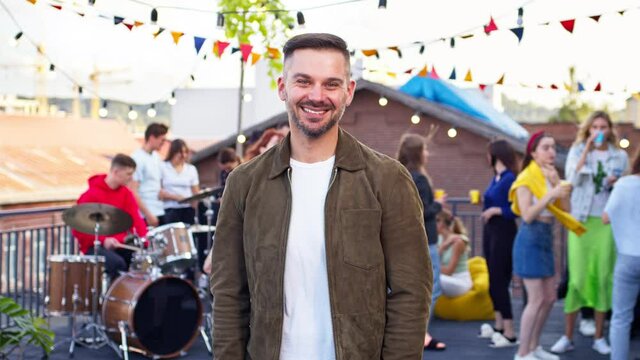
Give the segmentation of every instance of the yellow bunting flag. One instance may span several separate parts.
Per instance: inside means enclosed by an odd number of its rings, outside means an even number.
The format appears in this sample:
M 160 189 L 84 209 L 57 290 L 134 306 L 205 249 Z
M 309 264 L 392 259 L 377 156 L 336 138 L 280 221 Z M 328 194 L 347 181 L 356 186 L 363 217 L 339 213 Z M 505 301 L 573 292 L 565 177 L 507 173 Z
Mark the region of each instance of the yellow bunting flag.
M 464 79 L 464 81 L 471 82 L 473 81 L 471 70 L 469 69 Z
M 261 57 L 261 55 L 256 53 L 251 53 L 251 65 L 255 65 L 259 60 Z
M 570 93 L 572 90 L 572 86 L 570 84 L 566 83 L 564 83 L 564 86 L 565 90 L 569 91 Z
M 387 72 L 387 75 L 393 78 L 396 78 L 396 73 L 392 72 Z
M 274 59 L 279 59 L 281 55 L 280 50 L 276 48 L 267 47 L 267 53 L 269 58 Z
M 422 77 L 426 77 L 428 73 L 428 70 L 426 64 L 420 71 L 418 74 L 418 76 Z
M 637 93 L 633 93 L 632 95 L 635 99 L 640 101 L 640 93 L 636 92 Z
M 176 45 L 178 44 L 180 39 L 184 34 L 185 33 L 181 32 L 172 31 L 171 34 L 173 38 L 174 42 Z
M 501 85 L 503 85 L 504 81 L 505 74 L 502 74 L 502 75 L 496 83 L 496 84 Z

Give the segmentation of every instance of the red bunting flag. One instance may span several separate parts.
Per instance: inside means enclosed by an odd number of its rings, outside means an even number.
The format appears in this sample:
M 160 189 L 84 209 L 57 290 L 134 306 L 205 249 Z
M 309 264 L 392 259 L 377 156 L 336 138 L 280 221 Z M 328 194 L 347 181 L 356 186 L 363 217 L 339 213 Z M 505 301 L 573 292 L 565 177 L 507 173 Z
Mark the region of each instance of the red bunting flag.
M 599 81 L 598 83 L 594 89 L 594 91 L 601 91 L 601 84 Z
M 242 60 L 245 62 L 247 62 L 249 56 L 250 56 L 253 46 L 249 44 L 240 44 L 240 49 L 242 56 Z
M 570 33 L 572 33 L 574 29 L 575 21 L 575 19 L 570 19 L 572 20 L 568 20 L 562 21 L 560 22 L 563 27 Z
M 558 90 L 558 86 L 554 84 L 553 84 L 549 87 L 554 90 Z
M 214 43 L 213 52 L 216 56 L 220 58 L 225 49 L 231 44 L 228 42 L 217 41 Z
M 60 5 L 58 5 L 50 4 L 50 6 L 58 10 L 62 10 L 62 6 Z
M 440 79 L 440 78 L 436 71 L 435 65 L 434 65 L 429 73 L 429 77 L 433 78 L 434 79 Z
M 481 91 L 484 91 L 487 85 L 485 84 L 479 84 L 479 87 Z
M 493 18 L 491 16 L 489 24 L 484 26 L 484 32 L 488 35 L 493 31 L 499 30 Z
M 134 25 L 132 24 L 124 23 L 123 21 L 123 23 L 129 30 L 130 31 L 131 31 Z

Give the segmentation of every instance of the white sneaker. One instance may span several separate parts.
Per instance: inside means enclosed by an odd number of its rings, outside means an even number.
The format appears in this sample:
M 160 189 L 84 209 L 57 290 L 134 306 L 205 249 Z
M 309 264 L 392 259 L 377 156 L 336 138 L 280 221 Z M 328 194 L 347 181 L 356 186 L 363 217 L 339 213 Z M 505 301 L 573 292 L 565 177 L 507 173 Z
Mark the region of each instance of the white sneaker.
M 574 350 L 574 346 L 572 341 L 571 341 L 564 335 L 549 349 L 554 353 L 564 353 L 569 351 Z
M 530 353 L 524 356 L 520 356 L 516 353 L 514 357 L 514 360 L 538 360 L 538 359 L 534 354 L 533 352 Z
M 605 338 L 604 337 L 599 339 L 594 340 L 592 347 L 595 351 L 602 355 L 607 355 L 611 353 L 611 349 Z
M 579 331 L 583 336 L 590 337 L 594 336 L 596 331 L 595 326 L 595 321 L 592 319 L 581 319 L 579 325 Z
M 478 333 L 478 338 L 484 338 L 491 339 L 493 335 L 495 332 L 493 328 L 490 324 L 485 323 L 481 325 L 479 335 Z
M 534 350 L 533 354 L 537 359 L 544 360 L 560 360 L 559 356 L 553 354 L 544 350 L 540 345 Z
M 492 343 L 489 346 L 492 348 L 498 348 L 517 346 L 520 343 L 514 337 L 513 341 L 504 336 L 503 334 L 495 331 L 491 339 Z

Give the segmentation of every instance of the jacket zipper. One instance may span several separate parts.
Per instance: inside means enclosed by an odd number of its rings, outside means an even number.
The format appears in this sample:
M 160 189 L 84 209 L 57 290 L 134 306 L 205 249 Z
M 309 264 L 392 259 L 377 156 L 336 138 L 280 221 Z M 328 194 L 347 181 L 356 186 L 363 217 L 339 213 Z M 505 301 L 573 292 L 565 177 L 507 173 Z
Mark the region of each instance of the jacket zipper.
M 283 241 L 281 241 L 281 253 L 285 255 L 282 258 L 283 263 L 281 276 L 280 279 L 280 287 L 282 290 L 282 304 L 281 308 L 282 318 L 280 322 L 280 328 L 278 332 L 278 341 L 275 350 L 274 354 L 273 359 L 279 359 L 279 355 L 281 348 L 282 336 L 284 317 L 284 272 L 285 274 L 284 264 L 286 260 L 286 248 L 288 240 L 288 232 L 290 224 L 291 200 L 292 199 L 291 188 L 292 183 L 291 176 L 291 167 L 287 167 L 287 171 L 288 187 L 285 183 L 287 190 L 288 197 L 287 200 L 287 204 L 283 227 Z
M 338 343 L 336 328 L 335 323 L 333 320 L 334 308 L 334 295 L 332 290 L 333 286 L 333 281 L 331 277 L 331 273 L 329 269 L 331 268 L 329 261 L 330 261 L 329 250 L 327 247 L 328 242 L 327 239 L 330 233 L 329 224 L 326 219 L 327 219 L 327 203 L 329 196 L 330 191 L 335 180 L 337 176 L 338 168 L 334 167 L 332 176 L 327 190 L 327 194 L 325 198 L 325 254 L 327 265 L 327 275 L 328 279 L 330 304 L 332 325 L 332 330 L 334 341 L 334 348 L 336 359 L 341 359 L 341 352 Z

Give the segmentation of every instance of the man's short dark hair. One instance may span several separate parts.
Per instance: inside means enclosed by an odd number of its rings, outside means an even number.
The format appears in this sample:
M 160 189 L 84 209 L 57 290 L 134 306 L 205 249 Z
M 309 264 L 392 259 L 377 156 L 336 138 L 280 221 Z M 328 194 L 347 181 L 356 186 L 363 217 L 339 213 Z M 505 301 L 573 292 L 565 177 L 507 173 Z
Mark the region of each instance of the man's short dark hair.
M 239 158 L 234 149 L 230 148 L 224 148 L 219 152 L 218 157 L 218 162 L 221 164 L 225 164 L 237 161 L 239 161 Z
M 117 153 L 114 157 L 111 162 L 111 168 L 130 168 L 135 169 L 136 167 L 136 163 L 133 158 L 127 155 L 121 153 Z
M 147 127 L 145 131 L 145 141 L 148 141 L 151 136 L 158 137 L 164 135 L 166 135 L 168 131 L 168 127 L 166 125 L 159 123 L 152 123 L 147 126 Z
M 348 67 L 350 67 L 350 54 L 346 42 L 341 38 L 335 35 L 327 33 L 308 33 L 299 35 L 293 37 L 286 42 L 283 48 L 284 58 L 285 63 L 295 50 L 304 49 L 326 49 L 335 50 L 341 53 L 344 57 Z

